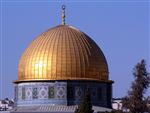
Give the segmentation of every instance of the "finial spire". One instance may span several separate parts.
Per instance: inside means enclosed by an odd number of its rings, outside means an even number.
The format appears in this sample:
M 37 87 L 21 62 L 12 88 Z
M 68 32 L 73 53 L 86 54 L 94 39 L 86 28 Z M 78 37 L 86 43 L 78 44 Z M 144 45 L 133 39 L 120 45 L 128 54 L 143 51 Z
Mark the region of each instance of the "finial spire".
M 65 25 L 65 10 L 66 6 L 64 5 L 62 5 L 62 25 Z

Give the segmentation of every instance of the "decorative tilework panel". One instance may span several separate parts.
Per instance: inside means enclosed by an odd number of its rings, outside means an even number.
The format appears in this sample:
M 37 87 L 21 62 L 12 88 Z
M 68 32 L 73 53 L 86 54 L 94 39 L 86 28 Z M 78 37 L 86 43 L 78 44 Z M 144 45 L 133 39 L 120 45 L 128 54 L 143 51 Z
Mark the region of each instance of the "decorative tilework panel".
M 58 86 L 57 89 L 57 98 L 60 99 L 65 99 L 66 97 L 66 88 L 62 86 Z
M 97 88 L 96 87 L 92 87 L 90 91 L 91 92 L 91 96 L 92 98 L 96 98 L 97 96 Z
M 38 88 L 33 88 L 32 93 L 32 95 L 33 99 L 37 99 L 38 97 Z
M 67 92 L 68 90 L 67 95 L 69 99 L 74 99 L 74 87 L 72 86 L 73 87 L 68 87 Z
M 54 86 L 49 86 L 48 93 L 49 98 L 54 98 L 55 97 L 55 93 Z
M 18 87 L 18 99 L 21 100 L 22 100 L 22 87 Z
M 48 87 L 46 86 L 41 86 L 39 89 L 39 99 L 48 99 Z
M 15 102 L 18 98 L 18 87 L 16 85 L 14 90 L 15 94 Z
M 84 93 L 83 94 L 83 89 L 80 87 L 75 87 L 75 95 L 76 99 L 81 99 L 82 98 Z
M 102 100 L 102 88 L 100 87 L 98 88 L 97 89 L 97 95 L 99 100 Z
M 26 87 L 26 100 L 31 100 L 32 98 L 32 87 Z
M 22 87 L 22 100 L 25 100 L 25 87 Z

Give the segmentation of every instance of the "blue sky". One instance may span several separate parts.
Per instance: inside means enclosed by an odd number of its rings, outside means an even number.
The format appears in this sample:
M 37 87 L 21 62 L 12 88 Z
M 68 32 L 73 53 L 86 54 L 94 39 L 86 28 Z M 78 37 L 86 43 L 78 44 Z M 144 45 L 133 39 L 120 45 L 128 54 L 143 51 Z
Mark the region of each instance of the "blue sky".
M 109 66 L 110 78 L 116 82 L 113 85 L 113 97 L 121 97 L 125 95 L 130 86 L 133 79 L 133 75 L 132 74 L 134 66 L 143 58 L 147 61 L 147 67 L 150 71 L 150 50 L 149 19 L 149 0 L 143 0 L 107 0 L 103 1 L 99 0 L 90 1 L 86 0 L 80 0 L 80 2 L 77 0 L 60 1 L 56 2 L 52 0 L 2 0 L 1 3 L 1 17 L 0 15 L 1 23 L 1 43 L 0 70 L 0 99 L 6 97 L 13 98 L 14 93 L 13 90 L 13 85 L 12 81 L 17 80 L 17 72 L 19 60 L 22 54 L 31 42 L 34 39 L 40 34 L 50 28 L 57 25 L 61 24 L 61 5 L 64 4 L 66 5 L 66 23 L 76 27 L 90 36 L 99 46 L 103 51 L 106 57 Z M 146 95 L 150 94 L 150 90 Z

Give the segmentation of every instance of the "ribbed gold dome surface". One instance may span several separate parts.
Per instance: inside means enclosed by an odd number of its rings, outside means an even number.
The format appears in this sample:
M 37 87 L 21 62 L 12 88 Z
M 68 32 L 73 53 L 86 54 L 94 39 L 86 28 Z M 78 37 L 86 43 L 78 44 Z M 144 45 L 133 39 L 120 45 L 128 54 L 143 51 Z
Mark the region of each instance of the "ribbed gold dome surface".
M 75 28 L 71 26 L 65 25 L 61 25 L 50 29 L 47 31 L 43 33 L 32 42 L 26 50 L 22 56 L 19 65 L 19 76 L 18 81 L 45 80 L 93 80 L 104 81 L 108 81 L 108 68 L 107 63 L 105 57 L 100 49 L 92 39 L 82 32 Z

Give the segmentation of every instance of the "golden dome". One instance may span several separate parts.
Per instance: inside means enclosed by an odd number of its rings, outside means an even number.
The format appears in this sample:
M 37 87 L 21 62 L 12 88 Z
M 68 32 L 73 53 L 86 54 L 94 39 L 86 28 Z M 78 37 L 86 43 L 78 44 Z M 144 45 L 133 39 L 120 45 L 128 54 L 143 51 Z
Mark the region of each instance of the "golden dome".
M 19 68 L 18 71 L 19 77 L 17 82 L 26 81 L 48 80 L 93 80 L 104 81 L 108 81 L 108 68 L 107 63 L 105 57 L 103 53 L 94 41 L 88 36 L 86 34 L 71 26 L 65 25 L 60 25 L 55 27 L 54 27 L 43 33 L 39 36 L 31 43 L 22 56 L 19 64 Z

